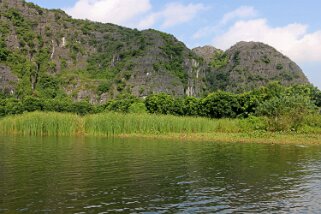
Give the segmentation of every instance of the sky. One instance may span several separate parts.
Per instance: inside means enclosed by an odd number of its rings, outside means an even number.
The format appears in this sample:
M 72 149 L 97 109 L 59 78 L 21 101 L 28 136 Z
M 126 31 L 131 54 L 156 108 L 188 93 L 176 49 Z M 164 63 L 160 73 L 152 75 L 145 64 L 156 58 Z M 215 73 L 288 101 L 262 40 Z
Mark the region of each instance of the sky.
M 240 41 L 254 41 L 263 42 L 272 46 L 293 60 L 301 67 L 308 78 L 313 84 L 321 89 L 321 15 L 320 11 L 321 5 L 321 0 L 54 0 L 27 0 L 46 8 L 58 8 L 63 10 L 74 18 L 85 19 L 107 23 L 112 23 L 141 30 L 151 28 L 163 31 L 172 34 L 182 41 L 190 48 L 206 45 L 210 45 L 225 50 Z

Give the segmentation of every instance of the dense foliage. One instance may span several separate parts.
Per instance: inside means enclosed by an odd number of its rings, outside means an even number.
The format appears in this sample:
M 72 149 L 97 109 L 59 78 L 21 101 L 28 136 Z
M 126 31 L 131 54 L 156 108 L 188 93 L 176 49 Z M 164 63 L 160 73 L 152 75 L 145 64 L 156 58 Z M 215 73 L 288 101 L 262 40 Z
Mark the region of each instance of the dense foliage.
M 222 68 L 223 67 L 227 65 L 228 63 L 228 55 L 224 52 L 220 50 L 218 50 L 213 54 L 210 64 L 210 66 L 216 69 Z
M 299 129 L 305 121 L 307 116 L 319 113 L 321 105 L 321 91 L 310 85 L 298 85 L 290 87 L 284 87 L 277 83 L 271 83 L 266 87 L 262 87 L 246 93 L 240 94 L 235 94 L 228 92 L 218 91 L 201 98 L 190 97 L 178 98 L 163 93 L 150 95 L 144 100 L 129 94 L 121 94 L 117 98 L 102 105 L 94 105 L 86 101 L 73 102 L 70 98 L 60 98 L 51 99 L 50 96 L 27 96 L 22 99 L 1 97 L 0 102 L 0 115 L 3 116 L 7 115 L 20 114 L 24 112 L 43 111 L 65 112 L 76 113 L 81 115 L 104 112 L 141 113 L 161 114 L 183 116 L 193 116 L 215 118 L 239 118 L 258 117 L 265 118 L 266 129 L 272 131 L 277 131 L 290 130 L 294 131 Z M 258 121 L 253 122 L 258 124 Z

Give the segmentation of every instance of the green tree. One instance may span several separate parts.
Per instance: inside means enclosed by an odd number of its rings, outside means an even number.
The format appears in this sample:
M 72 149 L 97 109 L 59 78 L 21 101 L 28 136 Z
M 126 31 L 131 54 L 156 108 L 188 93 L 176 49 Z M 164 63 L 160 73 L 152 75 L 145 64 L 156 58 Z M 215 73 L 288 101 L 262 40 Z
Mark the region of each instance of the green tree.
M 208 95 L 207 97 L 203 99 L 201 104 L 202 106 L 202 111 L 204 115 L 213 118 L 235 118 L 240 110 L 240 105 L 239 103 L 236 95 L 228 92 L 219 91 Z
M 247 92 L 237 96 L 240 107 L 239 116 L 242 117 L 248 117 L 253 114 L 254 114 L 257 107 L 260 103 L 261 98 L 258 94 L 251 92 Z
M 188 97 L 190 96 L 186 97 L 185 97 L 183 101 L 183 114 L 187 116 L 197 116 L 201 113 L 199 111 L 200 109 L 200 99 L 193 97 Z
M 171 114 L 173 113 L 174 101 L 173 97 L 169 95 L 164 93 L 159 93 L 161 94 L 153 94 L 147 97 L 145 101 L 145 103 L 147 110 L 149 113 L 158 114 Z

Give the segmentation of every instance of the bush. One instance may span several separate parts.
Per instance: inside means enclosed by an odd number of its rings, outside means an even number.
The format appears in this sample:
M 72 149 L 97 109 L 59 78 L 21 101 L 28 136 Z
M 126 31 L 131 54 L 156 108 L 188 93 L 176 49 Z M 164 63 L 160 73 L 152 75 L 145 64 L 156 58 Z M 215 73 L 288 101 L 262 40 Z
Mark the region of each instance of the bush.
M 111 87 L 111 83 L 109 82 L 103 82 L 101 83 L 100 83 L 97 90 L 99 95 L 100 95 L 109 91 Z
M 94 108 L 92 104 L 91 104 L 87 101 L 79 101 L 81 102 L 77 102 L 73 103 L 70 110 L 72 111 L 70 112 L 76 113 L 82 115 L 89 114 L 94 112 Z
M 1 36 L 0 39 L 0 61 L 6 61 L 9 55 L 9 51 L 6 49 L 4 41 L 1 39 Z
M 24 110 L 22 104 L 20 100 L 13 98 L 8 98 L 10 99 L 3 100 L 2 103 L 4 106 L 4 114 L 7 115 L 21 114 Z
M 270 62 L 270 60 L 267 55 L 263 55 L 265 56 L 261 57 L 262 62 L 266 63 L 267 64 L 271 63 Z
M 316 108 L 309 97 L 300 95 L 294 96 L 287 96 L 285 95 L 280 97 L 274 97 L 270 99 L 265 101 L 259 105 L 256 111 L 256 115 L 261 116 L 266 116 L 268 119 L 268 126 L 270 131 L 295 131 L 303 124 L 305 116 L 315 112 Z
M 282 70 L 283 69 L 283 65 L 279 63 L 279 64 L 276 65 L 276 69 L 278 70 Z
M 129 112 L 129 109 L 134 103 L 139 102 L 139 99 L 136 97 L 130 94 L 121 94 L 114 100 L 109 101 L 106 105 L 106 110 L 118 112 L 122 112 L 127 113 Z
M 28 96 L 24 98 L 22 103 L 24 111 L 32 112 L 35 111 L 39 111 L 43 110 L 43 100 L 42 100 L 39 98 L 31 96 Z
M 128 112 L 131 113 L 138 113 L 142 114 L 143 113 L 147 113 L 147 110 L 145 104 L 142 102 L 138 102 L 134 103 L 129 107 Z
M 204 115 L 213 118 L 235 118 L 240 110 L 240 106 L 236 95 L 228 92 L 219 91 L 211 94 L 202 100 L 202 111 Z
M 185 97 L 185 99 L 183 101 L 183 115 L 188 116 L 198 116 L 200 113 L 200 99 L 198 99 L 194 97 Z
M 42 97 L 49 98 L 49 99 L 54 98 L 58 95 L 59 91 L 59 83 L 58 79 L 57 79 L 52 76 L 46 75 L 39 77 L 39 81 L 37 85 L 38 88 L 41 93 Z
M 174 101 L 173 97 L 169 95 L 164 93 L 159 93 L 161 94 L 155 94 L 151 95 L 146 98 L 145 103 L 147 110 L 149 113 L 162 114 L 172 114 L 173 112 L 174 105 Z
M 318 88 L 314 87 L 311 87 L 311 98 L 313 102 L 314 102 L 316 106 L 321 107 L 321 92 Z
M 73 112 L 76 111 L 72 108 L 74 108 L 72 101 L 68 99 L 62 99 L 64 100 L 58 99 L 49 99 L 44 101 L 44 105 L 43 110 L 46 111 L 63 112 Z
M 178 98 L 174 99 L 174 100 L 172 109 L 170 113 L 171 114 L 179 116 L 183 116 L 185 115 L 184 112 L 184 99 L 182 98 Z
M 2 117 L 6 115 L 6 109 L 5 104 L 6 106 L 6 100 L 4 99 L 0 99 L 0 117 Z
M 267 122 L 266 118 L 262 117 L 249 116 L 248 118 L 241 120 L 240 125 L 244 131 L 254 131 L 252 130 L 259 131 L 266 131 L 268 129 Z
M 223 67 L 228 64 L 228 59 L 229 61 L 228 55 L 224 52 L 220 50 L 219 50 L 214 53 L 210 63 L 210 66 L 216 69 L 218 69 L 222 67 Z
M 247 92 L 240 95 L 238 95 L 238 101 L 240 105 L 240 109 L 238 113 L 239 115 L 237 116 L 244 118 L 248 117 L 253 114 L 255 113 L 255 109 L 256 109 L 260 102 L 260 96 L 259 96 L 256 94 L 251 92 Z

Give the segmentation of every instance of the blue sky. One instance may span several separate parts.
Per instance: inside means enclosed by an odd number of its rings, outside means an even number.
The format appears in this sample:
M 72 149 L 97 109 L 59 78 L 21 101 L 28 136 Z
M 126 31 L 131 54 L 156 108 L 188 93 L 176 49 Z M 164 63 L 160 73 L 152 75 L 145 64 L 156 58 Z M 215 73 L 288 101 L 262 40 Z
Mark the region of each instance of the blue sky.
M 73 17 L 103 22 L 108 22 L 139 29 L 152 28 L 173 34 L 191 48 L 208 44 L 225 50 L 238 41 L 260 41 L 270 44 L 299 64 L 311 82 L 321 89 L 321 15 L 319 11 L 321 7 L 321 0 L 315 0 L 202 0 L 107 0 L 28 0 L 46 8 L 59 8 L 64 10 Z

